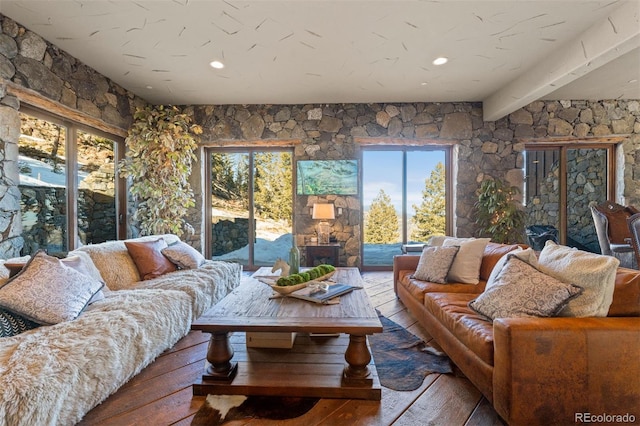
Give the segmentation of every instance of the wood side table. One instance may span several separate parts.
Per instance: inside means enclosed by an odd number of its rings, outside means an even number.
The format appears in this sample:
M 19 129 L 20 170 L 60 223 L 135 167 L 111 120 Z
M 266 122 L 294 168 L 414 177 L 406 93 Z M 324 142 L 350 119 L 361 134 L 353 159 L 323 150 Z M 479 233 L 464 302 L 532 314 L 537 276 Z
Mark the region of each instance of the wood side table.
M 312 267 L 322 264 L 330 264 L 334 266 L 339 266 L 339 255 L 340 243 L 330 243 L 328 244 L 312 244 L 304 246 L 306 251 L 305 260 L 306 261 L 305 266 Z

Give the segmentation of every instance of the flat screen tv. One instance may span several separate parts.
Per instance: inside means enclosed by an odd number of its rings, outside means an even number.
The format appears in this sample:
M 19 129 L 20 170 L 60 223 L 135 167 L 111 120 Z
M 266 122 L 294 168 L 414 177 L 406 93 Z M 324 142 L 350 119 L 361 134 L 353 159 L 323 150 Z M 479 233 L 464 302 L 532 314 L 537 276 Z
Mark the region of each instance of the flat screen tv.
M 358 193 L 358 160 L 302 160 L 297 162 L 297 195 L 354 195 Z

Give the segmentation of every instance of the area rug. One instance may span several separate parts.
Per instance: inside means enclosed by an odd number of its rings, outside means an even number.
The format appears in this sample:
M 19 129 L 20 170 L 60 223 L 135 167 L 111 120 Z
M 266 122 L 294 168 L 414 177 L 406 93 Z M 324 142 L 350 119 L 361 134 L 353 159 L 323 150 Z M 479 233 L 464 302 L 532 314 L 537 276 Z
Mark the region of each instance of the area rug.
M 306 413 L 318 402 L 319 398 L 286 397 L 225 395 L 208 395 L 205 402 L 192 420 L 191 426 L 210 426 L 221 425 L 234 420 L 246 420 L 256 418 L 278 420 L 293 419 Z
M 383 326 L 383 333 L 375 334 L 368 337 L 380 381 L 382 386 L 399 391 L 411 391 L 420 387 L 425 377 L 432 373 L 452 373 L 452 367 L 450 359 L 442 353 L 427 345 L 418 337 L 414 335 L 398 324 L 379 314 L 380 320 Z

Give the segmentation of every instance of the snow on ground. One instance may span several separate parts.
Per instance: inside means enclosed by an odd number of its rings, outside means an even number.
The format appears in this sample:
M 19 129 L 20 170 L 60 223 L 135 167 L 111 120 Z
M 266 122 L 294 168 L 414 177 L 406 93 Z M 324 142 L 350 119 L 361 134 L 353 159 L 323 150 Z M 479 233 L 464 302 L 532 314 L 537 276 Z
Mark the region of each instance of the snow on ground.
M 66 187 L 66 173 L 64 164 L 59 165 L 60 172 L 54 172 L 51 164 L 32 158 L 26 156 L 20 155 L 18 159 L 20 166 L 28 166 L 31 172 L 27 173 L 23 171 L 20 172 L 20 184 L 23 185 L 38 186 L 61 187 Z M 81 181 L 89 174 L 78 170 L 79 181 Z

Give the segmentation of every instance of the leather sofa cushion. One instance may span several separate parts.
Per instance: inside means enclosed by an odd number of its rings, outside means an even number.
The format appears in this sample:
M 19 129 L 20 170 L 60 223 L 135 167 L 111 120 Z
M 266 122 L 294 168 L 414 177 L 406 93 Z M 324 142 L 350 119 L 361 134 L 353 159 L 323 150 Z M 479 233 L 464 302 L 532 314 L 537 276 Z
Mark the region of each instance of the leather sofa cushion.
M 437 292 L 464 293 L 480 294 L 484 289 L 487 281 L 482 280 L 477 284 L 469 284 L 453 283 L 441 284 L 424 281 L 413 278 L 412 277 L 415 271 L 411 270 L 400 270 L 398 278 L 398 284 L 404 286 L 414 298 L 424 304 L 424 297 L 425 293 Z
M 640 272 L 635 270 L 619 267 L 616 274 L 612 305 L 611 303 L 607 316 L 611 317 L 618 316 L 640 316 Z
M 488 365 L 493 365 L 494 361 L 493 332 L 493 324 L 469 308 L 468 303 L 475 298 L 477 294 L 453 293 L 427 293 L 424 298 L 424 303 L 427 310 L 467 348 L 473 352 Z

